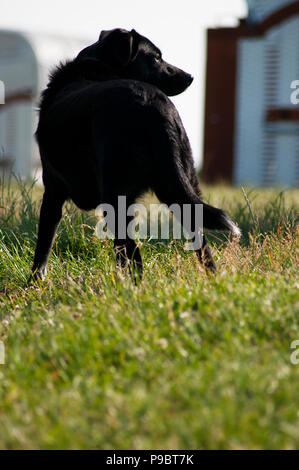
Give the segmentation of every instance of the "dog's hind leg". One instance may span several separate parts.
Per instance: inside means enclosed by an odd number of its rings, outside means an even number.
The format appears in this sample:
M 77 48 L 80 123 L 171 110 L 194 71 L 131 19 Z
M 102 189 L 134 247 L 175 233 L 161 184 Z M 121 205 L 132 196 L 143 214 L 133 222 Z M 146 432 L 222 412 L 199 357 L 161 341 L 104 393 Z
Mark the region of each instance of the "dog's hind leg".
M 193 189 L 192 185 L 186 181 L 184 185 L 180 179 L 181 178 L 170 179 L 171 187 L 164 188 L 166 187 L 155 188 L 156 194 L 160 201 L 169 207 L 174 204 L 178 204 L 180 208 L 180 214 L 181 218 L 180 223 L 186 222 L 183 216 L 184 206 L 189 205 L 191 218 L 190 223 L 184 227 L 186 231 L 191 233 L 196 240 L 198 232 L 202 231 L 203 228 L 198 225 L 199 218 L 196 214 L 196 210 L 203 208 L 201 199 L 200 198 Z M 216 265 L 213 259 L 209 245 L 204 234 L 202 232 L 200 237 L 198 239 L 198 245 L 194 250 L 200 262 L 205 268 L 208 271 L 215 271 Z
M 216 267 L 212 257 L 210 248 L 206 239 L 205 235 L 202 234 L 202 229 L 228 231 L 236 235 L 240 235 L 240 231 L 238 228 L 223 210 L 211 206 L 203 202 L 199 188 L 190 146 L 186 133 L 178 115 L 174 111 L 172 116 L 168 113 L 167 118 L 161 119 L 160 126 L 156 128 L 157 140 L 160 144 L 156 148 L 155 154 L 158 168 L 156 169 L 154 182 L 152 188 L 161 202 L 169 206 L 173 204 L 179 204 L 182 214 L 185 205 L 191 205 L 191 228 L 190 233 L 196 234 L 197 229 L 201 230 L 201 241 L 202 245 L 195 249 L 198 258 L 208 271 L 214 271 Z M 198 227 L 197 216 L 198 205 L 201 205 L 202 215 L 202 223 L 203 227 Z M 184 227 L 187 231 L 189 227 Z
M 109 226 L 109 221 L 107 221 L 109 230 L 114 234 L 114 249 L 116 256 L 116 260 L 117 266 L 125 268 L 129 266 L 130 274 L 135 284 L 142 279 L 143 271 L 143 265 L 140 251 L 132 235 L 128 231 L 128 225 L 133 220 L 133 216 L 128 216 L 127 211 L 128 207 L 135 202 L 136 197 L 126 197 L 125 204 L 120 203 L 118 197 L 104 198 L 106 204 L 111 204 L 114 209 L 115 216 L 114 223 Z
M 216 264 L 212 256 L 211 249 L 208 242 L 205 233 L 202 236 L 202 245 L 200 249 L 196 251 L 196 254 L 200 263 L 204 266 L 206 270 L 214 272 L 216 269 Z M 189 168 L 190 176 L 190 182 L 193 189 L 196 195 L 201 199 L 201 192 L 199 186 L 198 178 L 194 167 L 193 162 L 190 162 Z
M 66 198 L 61 196 L 58 192 L 55 193 L 46 189 L 44 193 L 43 199 L 41 207 L 37 242 L 32 270 L 33 276 L 36 279 L 44 280 L 47 273 L 47 264 L 49 255 L 53 242 L 62 214 L 62 207 Z
M 191 206 L 191 231 L 186 225 L 185 228 L 191 234 L 195 234 L 204 228 L 213 230 L 230 231 L 236 235 L 240 234 L 238 229 L 224 211 L 206 204 L 202 201 L 198 187 L 194 188 L 194 183 L 183 167 L 184 166 L 177 164 L 173 158 L 167 169 L 167 174 L 157 179 L 153 188 L 159 200 L 169 206 L 176 204 L 180 205 L 182 215 L 185 205 Z M 201 239 L 202 245 L 195 249 L 197 255 L 199 260 L 205 267 L 209 271 L 214 271 L 216 266 L 213 260 L 209 246 L 204 234 Z M 199 210 L 199 204 L 202 211 L 203 227 L 200 227 L 197 221 L 201 218 L 197 217 L 196 210 Z
M 200 249 L 196 251 L 196 253 L 200 263 L 205 267 L 207 271 L 212 271 L 212 272 L 216 270 L 216 264 L 214 261 L 212 256 L 210 247 L 205 235 L 203 233 L 202 240 L 202 245 Z

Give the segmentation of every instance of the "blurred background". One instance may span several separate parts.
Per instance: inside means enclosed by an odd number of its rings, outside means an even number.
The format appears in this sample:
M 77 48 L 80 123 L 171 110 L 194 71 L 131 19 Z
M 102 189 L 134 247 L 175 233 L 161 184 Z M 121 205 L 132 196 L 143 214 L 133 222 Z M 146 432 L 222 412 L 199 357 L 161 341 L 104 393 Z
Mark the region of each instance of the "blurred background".
M 0 166 L 7 172 L 12 170 L 19 175 L 28 176 L 39 172 L 39 153 L 32 137 L 36 126 L 38 98 L 41 91 L 46 85 L 48 73 L 60 60 L 73 57 L 84 47 L 97 39 L 101 30 L 119 27 L 136 30 L 150 39 L 162 50 L 165 59 L 192 74 L 195 81 L 187 91 L 173 100 L 180 113 L 192 146 L 195 161 L 203 179 L 211 183 L 221 181 L 234 184 L 297 186 L 299 179 L 299 118 L 298 105 L 291 103 L 291 83 L 299 78 L 299 0 L 212 0 L 205 2 L 190 0 L 184 3 L 178 0 L 151 0 L 150 4 L 135 0 L 102 2 L 98 0 L 41 2 L 37 0 L 2 0 L 0 27 L 0 78 L 5 88 L 5 102 L 0 105 Z

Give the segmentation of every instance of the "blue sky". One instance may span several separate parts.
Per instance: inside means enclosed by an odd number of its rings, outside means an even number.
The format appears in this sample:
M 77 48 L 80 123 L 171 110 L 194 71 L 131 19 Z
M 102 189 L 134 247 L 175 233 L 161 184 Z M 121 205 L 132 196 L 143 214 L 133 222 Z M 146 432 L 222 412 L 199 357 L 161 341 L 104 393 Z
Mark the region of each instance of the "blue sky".
M 173 100 L 179 111 L 189 137 L 193 151 L 194 158 L 197 164 L 201 162 L 202 150 L 203 103 L 205 59 L 205 29 L 212 26 L 235 25 L 237 18 L 245 16 L 247 11 L 245 0 L 151 0 L 147 2 L 140 0 L 53 0 L 49 1 L 33 0 L 1 0 L 1 8 L 0 27 L 5 28 L 58 33 L 81 38 L 90 38 L 91 42 L 98 38 L 100 30 L 118 27 L 129 29 L 134 28 L 140 33 L 148 37 L 162 50 L 164 58 L 168 61 L 191 73 L 194 77 L 194 81 L 191 87 L 184 93 Z

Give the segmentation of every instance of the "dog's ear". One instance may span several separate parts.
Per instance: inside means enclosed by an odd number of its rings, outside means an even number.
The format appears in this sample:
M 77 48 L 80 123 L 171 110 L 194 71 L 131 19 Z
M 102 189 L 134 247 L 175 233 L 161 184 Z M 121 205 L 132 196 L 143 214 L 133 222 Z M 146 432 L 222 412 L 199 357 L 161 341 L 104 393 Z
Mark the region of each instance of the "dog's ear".
M 114 30 L 102 31 L 99 38 L 99 41 L 103 48 L 106 58 L 111 62 L 111 59 L 117 63 L 118 65 L 125 66 L 134 59 L 138 51 L 138 34 L 135 30 L 129 31 L 122 29 L 112 29 Z

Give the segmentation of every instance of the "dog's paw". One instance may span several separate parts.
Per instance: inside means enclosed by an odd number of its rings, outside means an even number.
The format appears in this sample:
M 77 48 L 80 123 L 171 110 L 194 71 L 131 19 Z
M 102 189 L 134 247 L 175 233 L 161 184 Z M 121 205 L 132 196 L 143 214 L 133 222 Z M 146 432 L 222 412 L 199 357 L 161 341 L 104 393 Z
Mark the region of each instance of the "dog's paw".
M 47 276 L 47 267 L 45 266 L 43 267 L 36 268 L 34 267 L 32 268 L 32 272 L 30 277 L 30 281 L 45 281 L 45 280 Z

